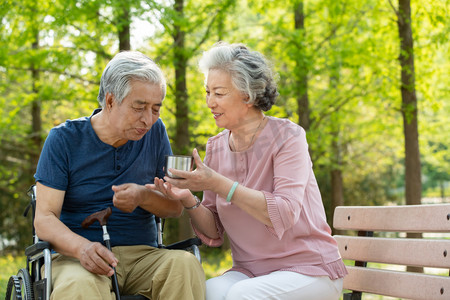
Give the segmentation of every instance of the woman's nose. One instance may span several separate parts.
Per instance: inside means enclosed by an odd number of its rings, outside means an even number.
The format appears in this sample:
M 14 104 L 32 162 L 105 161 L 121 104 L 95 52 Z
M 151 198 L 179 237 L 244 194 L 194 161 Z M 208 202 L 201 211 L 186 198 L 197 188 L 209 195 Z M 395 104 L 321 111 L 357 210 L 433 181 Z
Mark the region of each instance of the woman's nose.
M 206 99 L 207 106 L 210 108 L 215 106 L 216 104 L 216 103 L 212 96 L 207 96 Z

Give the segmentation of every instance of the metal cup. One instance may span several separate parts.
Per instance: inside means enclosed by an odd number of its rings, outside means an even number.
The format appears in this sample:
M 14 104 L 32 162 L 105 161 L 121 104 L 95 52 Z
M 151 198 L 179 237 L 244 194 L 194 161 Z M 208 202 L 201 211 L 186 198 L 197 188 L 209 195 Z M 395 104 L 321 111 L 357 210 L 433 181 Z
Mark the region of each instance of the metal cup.
M 183 178 L 175 175 L 170 172 L 169 173 L 169 168 L 185 171 L 191 171 L 193 167 L 193 163 L 194 161 L 192 156 L 176 155 L 166 155 L 165 158 L 165 169 L 166 175 L 172 178 L 177 179 Z

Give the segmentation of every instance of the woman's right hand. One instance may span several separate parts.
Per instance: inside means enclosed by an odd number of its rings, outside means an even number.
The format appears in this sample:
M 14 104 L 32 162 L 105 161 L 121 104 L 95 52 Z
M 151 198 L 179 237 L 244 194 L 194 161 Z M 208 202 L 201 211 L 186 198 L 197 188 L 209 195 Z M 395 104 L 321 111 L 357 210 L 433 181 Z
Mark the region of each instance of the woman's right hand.
M 192 191 L 203 191 L 208 190 L 215 191 L 215 187 L 219 184 L 218 180 L 220 180 L 220 175 L 210 168 L 203 163 L 198 153 L 197 149 L 193 149 L 192 155 L 196 166 L 196 169 L 192 171 L 183 171 L 174 169 L 170 169 L 170 172 L 183 179 L 177 179 L 166 176 L 164 179 L 173 186 L 183 189 L 188 189 Z

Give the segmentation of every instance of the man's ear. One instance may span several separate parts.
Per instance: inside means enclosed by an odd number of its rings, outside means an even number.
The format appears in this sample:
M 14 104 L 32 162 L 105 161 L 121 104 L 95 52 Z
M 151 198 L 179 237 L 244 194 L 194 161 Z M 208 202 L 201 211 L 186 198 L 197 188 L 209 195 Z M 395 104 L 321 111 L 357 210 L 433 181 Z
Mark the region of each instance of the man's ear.
M 114 104 L 114 97 L 112 93 L 106 93 L 105 98 L 105 109 L 110 110 Z

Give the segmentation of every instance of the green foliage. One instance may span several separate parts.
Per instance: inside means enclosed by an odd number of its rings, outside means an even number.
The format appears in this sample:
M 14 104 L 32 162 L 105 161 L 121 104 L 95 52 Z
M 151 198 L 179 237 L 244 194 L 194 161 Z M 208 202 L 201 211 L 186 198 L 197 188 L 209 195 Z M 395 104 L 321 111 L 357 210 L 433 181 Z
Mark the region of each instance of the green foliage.
M 0 258 L 0 299 L 5 299 L 6 290 L 9 278 L 13 275 L 17 274 L 18 270 L 26 267 L 26 256 L 16 256 L 8 255 Z
M 202 247 L 201 251 L 202 259 L 202 265 L 205 273 L 206 279 L 208 279 L 222 275 L 225 271 L 229 270 L 232 266 L 232 259 L 230 250 L 223 251 L 222 249 L 218 248 L 212 248 Z
M 97 105 L 98 82 L 106 62 L 118 51 L 118 32 L 123 26 L 117 12 L 126 5 L 135 24 L 145 24 L 134 28 L 135 43 L 131 49 L 139 50 L 154 58 L 166 74 L 169 87 L 162 113 L 172 144 L 176 144 L 177 93 L 175 83 L 175 59 L 182 58 L 187 62 L 185 77 L 189 124 L 189 148 L 198 148 L 203 158 L 207 139 L 219 132 L 205 104 L 204 77 L 197 69 L 198 59 L 202 52 L 219 40 L 244 43 L 266 55 L 278 75 L 280 98 L 269 114 L 298 122 L 298 97 L 307 91 L 311 125 L 306 135 L 327 212 L 331 216 L 331 171 L 342 171 L 345 204 L 382 204 L 387 201 L 402 202 L 404 149 L 399 78 L 399 42 L 394 13 L 388 2 L 376 1 L 289 0 L 282 3 L 273 0 L 253 1 L 201 1 L 185 0 L 183 12 L 174 10 L 171 2 L 147 0 L 143 1 L 105 0 L 84 1 L 64 0 L 2 1 L 0 12 L 0 235 L 17 243 L 15 247 L 20 250 L 29 241 L 30 221 L 20 216 L 28 201 L 26 191 L 31 183 L 40 146 L 51 128 L 67 119 L 88 115 Z M 419 139 L 425 191 L 439 189 L 449 181 L 449 118 L 449 47 L 448 0 L 436 1 L 427 0 L 412 4 L 412 14 L 419 121 Z M 294 11 L 303 2 L 304 29 L 295 29 Z M 177 47 L 173 40 L 178 31 L 185 34 L 184 48 Z M 170 225 L 166 235 L 177 241 L 176 225 Z M 39 129 L 31 125 L 38 120 L 43 124 Z M 300 83 L 305 76 L 308 80 L 306 89 Z M 150 38 L 139 40 L 138 32 Z

